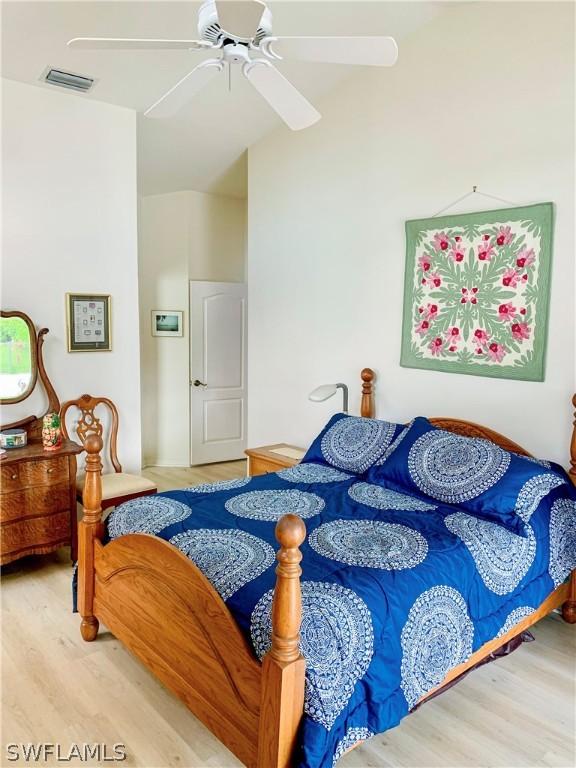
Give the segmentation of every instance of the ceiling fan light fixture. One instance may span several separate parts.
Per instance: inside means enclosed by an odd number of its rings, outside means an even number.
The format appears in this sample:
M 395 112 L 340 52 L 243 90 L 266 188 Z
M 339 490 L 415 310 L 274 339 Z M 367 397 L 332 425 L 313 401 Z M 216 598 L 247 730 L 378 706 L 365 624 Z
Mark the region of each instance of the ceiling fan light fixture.
M 227 39 L 252 45 L 259 45 L 260 41 L 272 33 L 272 13 L 265 5 L 258 0 L 252 0 L 248 3 L 241 0 L 222 0 L 218 3 L 214 0 L 205 0 L 198 11 L 198 34 L 200 38 L 209 42 L 216 46 L 220 45 Z M 243 13 L 248 15 L 246 22 L 242 23 Z M 255 6 L 256 10 L 251 13 L 251 6 Z M 231 29 L 226 28 L 228 23 Z M 236 15 L 236 21 L 232 17 Z

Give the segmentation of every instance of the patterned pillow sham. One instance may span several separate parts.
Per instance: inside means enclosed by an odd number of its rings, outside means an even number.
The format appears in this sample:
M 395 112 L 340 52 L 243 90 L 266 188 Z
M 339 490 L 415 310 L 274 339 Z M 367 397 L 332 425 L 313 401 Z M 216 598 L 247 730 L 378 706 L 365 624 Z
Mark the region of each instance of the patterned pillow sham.
M 333 416 L 311 445 L 302 462 L 313 462 L 331 466 L 342 470 L 359 474 L 366 472 L 386 451 L 403 427 L 397 424 L 375 419 L 350 416 L 341 413 Z
M 418 416 L 404 434 L 386 460 L 380 465 L 372 467 L 367 478 L 369 482 L 378 484 L 386 481 L 450 505 L 455 505 L 480 517 L 499 523 L 515 533 L 525 536 L 525 525 L 541 500 L 553 489 L 566 482 L 566 475 L 559 466 L 524 458 L 504 450 L 489 440 L 465 437 L 435 427 L 425 418 Z

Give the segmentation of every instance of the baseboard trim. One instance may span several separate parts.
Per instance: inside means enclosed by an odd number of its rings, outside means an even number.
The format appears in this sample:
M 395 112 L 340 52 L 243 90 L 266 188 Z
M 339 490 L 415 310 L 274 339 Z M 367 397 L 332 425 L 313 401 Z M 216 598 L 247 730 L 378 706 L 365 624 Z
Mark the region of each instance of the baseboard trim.
M 143 469 L 156 467 L 167 468 L 190 468 L 191 465 L 188 463 L 183 463 L 179 461 L 170 461 L 155 459 L 147 459 L 143 464 Z

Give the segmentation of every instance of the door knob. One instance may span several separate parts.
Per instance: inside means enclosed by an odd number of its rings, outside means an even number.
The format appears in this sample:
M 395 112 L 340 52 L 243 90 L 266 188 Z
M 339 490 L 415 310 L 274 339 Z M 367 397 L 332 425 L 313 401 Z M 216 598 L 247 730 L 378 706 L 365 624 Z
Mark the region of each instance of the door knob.
M 197 387 L 201 386 L 202 387 L 207 387 L 207 384 L 206 384 L 202 382 L 197 379 L 195 379 L 193 383 L 193 386 Z

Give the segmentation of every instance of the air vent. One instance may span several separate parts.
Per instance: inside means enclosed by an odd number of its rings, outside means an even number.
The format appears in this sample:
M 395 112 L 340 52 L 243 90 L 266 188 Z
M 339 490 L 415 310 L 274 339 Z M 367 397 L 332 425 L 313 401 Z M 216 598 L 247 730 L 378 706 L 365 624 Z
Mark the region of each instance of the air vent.
M 91 89 L 96 79 L 81 75 L 54 68 L 48 68 L 43 75 L 43 80 L 51 84 L 81 92 L 86 92 Z

